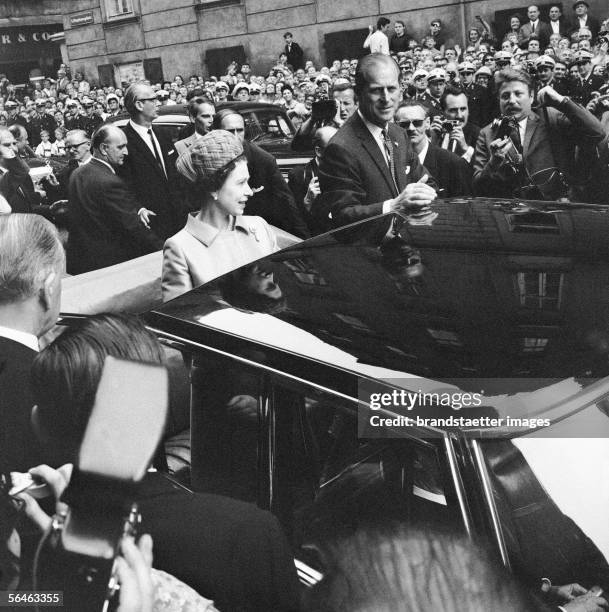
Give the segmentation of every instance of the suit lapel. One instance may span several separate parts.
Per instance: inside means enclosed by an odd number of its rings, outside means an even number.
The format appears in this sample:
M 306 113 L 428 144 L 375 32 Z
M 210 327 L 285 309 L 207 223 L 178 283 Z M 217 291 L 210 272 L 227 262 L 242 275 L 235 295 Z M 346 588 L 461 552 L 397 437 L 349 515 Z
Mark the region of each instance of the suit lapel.
M 527 119 L 527 122 L 525 132 L 525 136 L 523 144 L 523 157 L 526 157 L 531 146 L 531 142 L 535 133 L 539 126 L 539 120 L 537 116 L 533 114 L 530 114 Z
M 360 139 L 363 147 L 376 165 L 389 187 L 394 196 L 398 195 L 386 160 L 377 143 L 359 115 L 355 112 L 353 128 L 355 132 Z M 398 172 L 399 157 L 397 147 L 395 147 L 395 154 L 396 172 Z
M 139 134 L 128 124 L 125 129 L 129 131 L 131 143 L 137 151 L 139 155 L 143 157 L 157 172 L 161 172 L 158 162 L 150 149 Z

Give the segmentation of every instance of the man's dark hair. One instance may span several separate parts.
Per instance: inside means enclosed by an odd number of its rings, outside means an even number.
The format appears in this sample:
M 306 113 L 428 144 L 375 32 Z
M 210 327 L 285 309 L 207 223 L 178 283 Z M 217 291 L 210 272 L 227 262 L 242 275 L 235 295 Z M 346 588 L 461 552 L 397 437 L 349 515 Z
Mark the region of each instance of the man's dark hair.
M 405 23 L 401 20 L 397 20 L 393 23 L 395 24 L 393 25 L 400 24 L 405 27 Z
M 511 68 L 507 68 L 498 72 L 495 77 L 496 81 L 496 90 L 499 92 L 503 84 L 513 82 L 520 82 L 527 85 L 529 93 L 532 91 L 532 81 L 530 75 L 523 71 Z
M 341 92 L 349 90 L 351 90 L 355 91 L 353 85 L 349 82 L 343 82 L 345 83 L 340 83 L 333 85 L 331 92 L 333 94 L 336 92 Z
M 440 28 L 442 25 L 441 20 L 439 19 L 433 19 L 430 23 L 430 25 L 437 24 Z
M 292 37 L 293 37 L 292 33 L 288 31 L 289 32 L 284 33 L 283 37 L 284 39 L 289 36 Z
M 396 110 L 396 112 L 403 108 L 413 108 L 415 107 L 423 109 L 425 119 L 430 117 L 430 107 L 426 104 L 422 102 L 417 100 L 411 99 L 412 100 L 407 100 L 400 103 Z
M 390 20 L 388 18 L 384 17 L 380 17 L 377 21 L 377 30 L 381 30 L 386 25 L 390 24 Z
M 368 81 L 367 72 L 375 65 L 383 63 L 389 63 L 395 67 L 396 73 L 396 80 L 398 80 L 400 75 L 399 67 L 395 60 L 389 56 L 379 53 L 374 53 L 365 56 L 359 61 L 355 75 L 355 84 L 354 91 L 359 95 L 363 90 Z
M 215 109 L 214 103 L 207 97 L 192 97 L 188 102 L 187 109 L 189 117 L 193 119 L 196 117 L 199 106 L 203 104 L 207 104 L 211 106 Z
M 453 85 L 447 84 L 446 88 L 443 94 L 440 99 L 441 104 L 444 111 L 446 108 L 446 100 L 449 95 L 454 96 L 465 95 L 467 99 L 467 95 L 461 87 Z

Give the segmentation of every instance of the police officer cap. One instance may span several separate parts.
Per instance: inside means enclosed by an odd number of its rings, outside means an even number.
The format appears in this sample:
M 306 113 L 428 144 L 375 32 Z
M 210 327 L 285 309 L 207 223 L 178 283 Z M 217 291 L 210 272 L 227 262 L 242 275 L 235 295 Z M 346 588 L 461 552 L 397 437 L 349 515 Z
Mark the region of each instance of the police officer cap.
M 546 55 L 541 56 L 535 60 L 535 66 L 538 67 L 549 67 L 553 69 L 554 68 L 556 63 L 554 59 L 550 56 Z
M 440 80 L 445 82 L 449 80 L 446 71 L 441 68 L 434 68 L 429 72 L 428 77 L 428 82 L 438 81 Z
M 474 73 L 475 71 L 475 66 L 472 62 L 466 61 L 459 63 L 458 68 L 459 72 L 469 72 Z
M 490 68 L 486 66 L 481 66 L 475 73 L 475 77 L 482 76 L 486 76 L 490 77 L 492 76 L 492 72 Z
M 427 78 L 428 76 L 428 72 L 422 69 L 417 69 L 413 74 L 413 79 L 415 80 L 421 78 Z

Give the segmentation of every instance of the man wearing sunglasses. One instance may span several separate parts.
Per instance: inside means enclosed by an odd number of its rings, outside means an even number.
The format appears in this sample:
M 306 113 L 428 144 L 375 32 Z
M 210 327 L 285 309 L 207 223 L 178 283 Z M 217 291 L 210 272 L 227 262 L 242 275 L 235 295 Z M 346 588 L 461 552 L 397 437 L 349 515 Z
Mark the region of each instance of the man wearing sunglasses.
M 401 96 L 399 81 L 400 72 L 397 63 L 389 57 L 381 54 L 371 54 L 360 60 L 355 77 L 355 90 L 358 101 L 358 109 L 338 131 L 326 148 L 319 169 L 321 193 L 313 204 L 312 213 L 323 223 L 339 227 L 358 220 L 393 211 L 407 212 L 422 209 L 430 205 L 436 197 L 435 184 L 413 151 L 403 131 L 392 122 Z
M 412 146 L 421 163 L 429 172 L 439 186 L 438 193 L 439 197 L 448 198 L 462 196 L 469 196 L 473 195 L 472 176 L 472 168 L 466 160 L 451 152 L 432 143 L 429 137 L 430 125 L 429 108 L 422 103 L 414 101 L 400 103 L 395 115 L 395 122 L 405 131 Z

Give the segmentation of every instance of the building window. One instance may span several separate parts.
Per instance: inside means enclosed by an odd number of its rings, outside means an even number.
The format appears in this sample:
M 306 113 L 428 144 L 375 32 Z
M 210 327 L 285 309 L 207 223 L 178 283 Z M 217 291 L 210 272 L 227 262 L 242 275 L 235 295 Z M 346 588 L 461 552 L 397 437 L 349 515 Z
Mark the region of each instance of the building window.
M 106 14 L 108 20 L 120 19 L 126 17 L 134 16 L 133 0 L 105 0 Z
M 548 338 L 536 337 L 526 337 L 522 339 L 522 343 L 521 348 L 523 353 L 542 353 L 546 350 L 549 340 Z
M 519 272 L 517 276 L 520 304 L 521 306 L 543 310 L 558 310 L 561 305 L 561 301 L 563 285 L 563 273 L 553 272 L 532 272 Z

